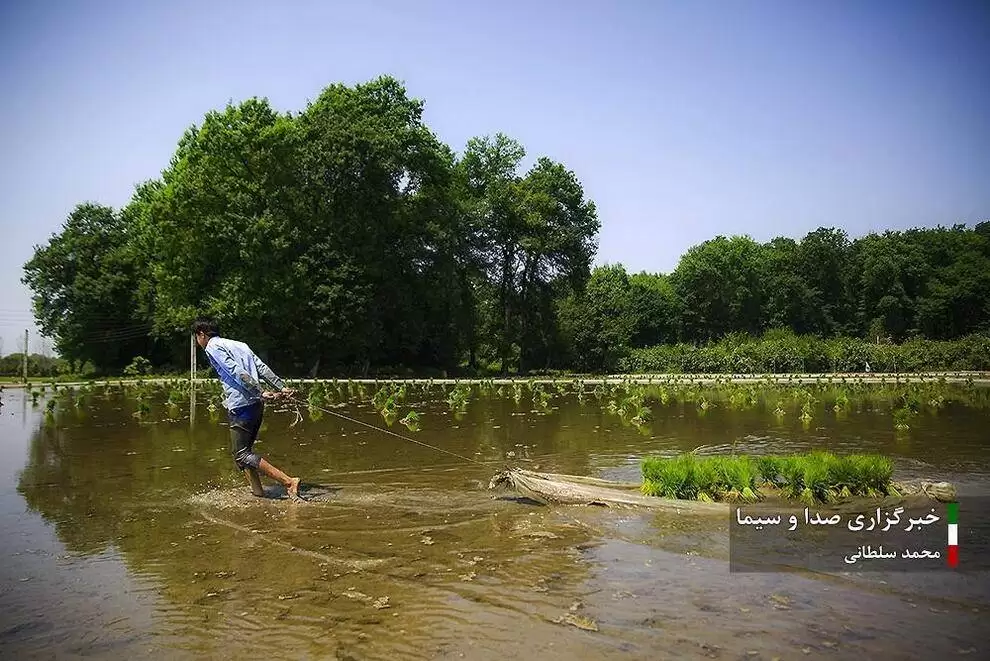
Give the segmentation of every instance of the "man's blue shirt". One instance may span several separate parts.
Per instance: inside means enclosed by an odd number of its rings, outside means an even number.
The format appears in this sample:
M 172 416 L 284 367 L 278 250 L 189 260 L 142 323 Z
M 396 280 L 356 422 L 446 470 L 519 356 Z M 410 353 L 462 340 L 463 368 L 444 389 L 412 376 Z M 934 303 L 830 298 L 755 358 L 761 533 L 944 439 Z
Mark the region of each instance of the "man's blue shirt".
M 256 404 L 262 400 L 262 387 L 259 379 L 262 379 L 276 389 L 280 390 L 284 389 L 284 382 L 243 342 L 215 336 L 209 339 L 205 348 L 206 355 L 222 382 L 224 394 L 224 406 L 231 412 Z

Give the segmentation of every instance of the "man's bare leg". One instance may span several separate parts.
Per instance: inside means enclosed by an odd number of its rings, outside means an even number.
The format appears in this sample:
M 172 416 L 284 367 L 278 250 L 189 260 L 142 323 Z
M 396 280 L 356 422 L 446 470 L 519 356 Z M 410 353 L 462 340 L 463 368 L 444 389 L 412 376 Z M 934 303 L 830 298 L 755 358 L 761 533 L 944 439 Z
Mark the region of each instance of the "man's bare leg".
M 259 476 L 257 472 L 254 468 L 248 467 L 244 471 L 251 486 L 252 494 L 258 497 L 264 497 L 265 493 Z
M 290 477 L 262 457 L 259 464 L 259 470 L 268 476 L 280 482 L 286 487 L 290 497 L 299 498 L 298 490 L 300 482 L 300 478 Z

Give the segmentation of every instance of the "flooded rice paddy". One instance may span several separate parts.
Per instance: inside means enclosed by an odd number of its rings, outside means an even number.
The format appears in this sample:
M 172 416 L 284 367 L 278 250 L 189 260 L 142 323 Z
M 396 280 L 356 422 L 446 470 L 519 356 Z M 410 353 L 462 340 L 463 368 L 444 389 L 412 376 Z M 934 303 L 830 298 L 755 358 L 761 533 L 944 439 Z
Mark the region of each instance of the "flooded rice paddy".
M 472 461 L 468 461 L 340 418 L 334 412 L 385 428 L 375 391 L 319 400 L 327 412 L 270 405 L 256 451 L 302 481 L 307 503 L 291 503 L 282 488 L 266 481 L 267 498 L 254 498 L 230 459 L 226 424 L 214 389 L 198 392 L 195 407 L 160 388 L 140 399 L 124 388 L 39 394 L 7 388 L 0 411 L 0 499 L 2 578 L 0 585 L 0 658 L 167 658 L 420 659 L 889 659 L 989 658 L 990 592 L 986 574 L 891 574 L 729 573 L 728 520 L 578 506 L 543 506 L 487 488 L 493 474 L 510 466 L 636 482 L 642 456 L 683 451 L 781 453 L 821 449 L 883 453 L 895 459 L 895 478 L 950 480 L 961 499 L 990 494 L 990 398 L 980 386 L 942 386 L 943 402 L 924 392 L 910 417 L 895 415 L 905 401 L 865 388 L 838 408 L 822 393 L 806 408 L 801 396 L 742 398 L 650 393 L 648 414 L 636 426 L 613 412 L 614 393 L 578 399 L 572 392 L 533 397 L 473 389 L 462 406 L 447 392 L 410 389 L 392 417 L 419 412 L 418 432 L 394 421 L 388 429 Z

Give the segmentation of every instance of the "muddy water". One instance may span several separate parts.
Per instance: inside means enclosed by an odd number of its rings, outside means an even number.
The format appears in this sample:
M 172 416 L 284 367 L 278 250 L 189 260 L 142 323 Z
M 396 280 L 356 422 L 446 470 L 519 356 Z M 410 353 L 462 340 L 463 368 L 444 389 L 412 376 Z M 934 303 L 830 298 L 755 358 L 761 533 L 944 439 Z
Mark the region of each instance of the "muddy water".
M 960 497 L 990 494 L 990 411 L 953 405 L 913 420 L 907 433 L 894 433 L 889 411 L 822 412 L 806 426 L 792 413 L 780 420 L 764 410 L 734 411 L 719 406 L 700 415 L 694 403 L 653 407 L 655 421 L 644 431 L 626 427 L 591 400 L 556 399 L 550 413 L 536 412 L 527 401 L 473 398 L 464 417 L 452 416 L 441 403 L 407 402 L 423 414 L 421 431 L 411 434 L 397 423 L 391 429 L 473 460 L 469 462 L 333 417 L 269 411 L 257 449 L 278 466 L 302 477 L 309 504 L 289 503 L 281 489 L 269 484 L 267 499 L 253 498 L 229 458 L 223 418 L 212 420 L 201 395 L 193 422 L 187 404 L 171 410 L 158 398 L 147 415 L 135 419 L 136 403 L 118 392 L 90 394 L 77 406 L 62 394 L 54 417 L 45 417 L 45 396 L 34 406 L 21 391 L 7 390 L 0 413 L 0 518 L 4 521 L 0 541 L 0 658 L 177 658 L 500 659 L 739 659 L 986 658 L 990 600 L 986 575 L 869 575 L 862 577 L 729 573 L 727 522 L 625 511 L 540 506 L 487 491 L 490 476 L 509 465 L 635 481 L 643 454 L 696 449 L 790 452 L 813 448 L 880 451 L 897 457 L 898 476 L 949 479 L 959 485 Z M 333 410 L 379 426 L 383 419 L 367 404 L 352 403 Z

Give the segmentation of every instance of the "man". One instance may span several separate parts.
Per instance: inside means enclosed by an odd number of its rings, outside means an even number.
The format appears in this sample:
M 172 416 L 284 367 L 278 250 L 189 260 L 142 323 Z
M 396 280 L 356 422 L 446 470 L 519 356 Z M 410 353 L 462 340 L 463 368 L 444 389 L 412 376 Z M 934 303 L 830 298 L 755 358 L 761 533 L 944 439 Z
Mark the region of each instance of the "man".
M 231 452 L 237 468 L 245 473 L 255 496 L 263 497 L 264 493 L 258 471 L 283 484 L 292 500 L 301 500 L 298 493 L 300 478 L 291 477 L 252 451 L 263 419 L 264 399 L 273 400 L 292 395 L 295 391 L 285 387 L 283 382 L 245 343 L 220 337 L 218 325 L 211 320 L 201 318 L 195 322 L 192 329 L 198 345 L 203 348 L 211 364 L 217 373 L 223 385 L 225 407 L 228 411 L 231 437 Z M 263 391 L 259 377 L 278 391 Z

